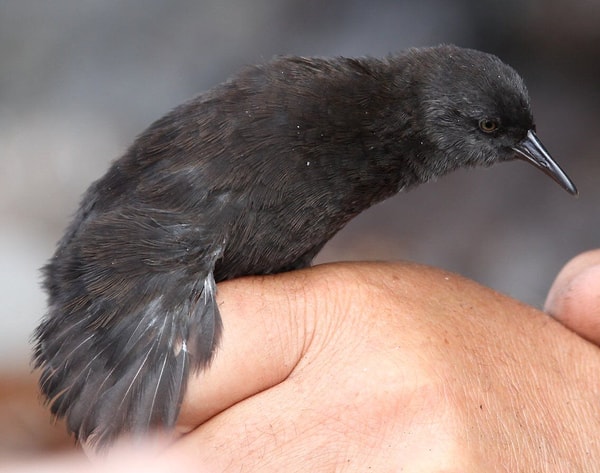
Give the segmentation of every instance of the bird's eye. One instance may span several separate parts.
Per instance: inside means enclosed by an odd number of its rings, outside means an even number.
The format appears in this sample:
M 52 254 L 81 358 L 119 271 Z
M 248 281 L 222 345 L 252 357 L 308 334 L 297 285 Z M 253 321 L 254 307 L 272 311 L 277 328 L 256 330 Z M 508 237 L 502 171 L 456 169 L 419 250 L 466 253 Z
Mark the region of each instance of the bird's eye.
M 485 133 L 491 133 L 495 132 L 498 128 L 499 126 L 497 121 L 493 119 L 485 118 L 479 121 L 479 129 Z

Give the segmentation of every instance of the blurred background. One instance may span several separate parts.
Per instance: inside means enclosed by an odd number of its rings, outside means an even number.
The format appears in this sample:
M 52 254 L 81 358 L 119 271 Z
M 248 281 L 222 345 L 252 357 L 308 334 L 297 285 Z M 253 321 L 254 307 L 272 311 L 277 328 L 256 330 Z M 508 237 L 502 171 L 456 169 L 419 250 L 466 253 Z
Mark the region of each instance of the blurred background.
M 522 73 L 529 87 L 540 138 L 578 186 L 581 198 L 575 200 L 536 169 L 520 161 L 491 168 L 462 171 L 382 203 L 357 218 L 324 249 L 317 261 L 356 259 L 407 259 L 455 271 L 540 308 L 554 275 L 567 260 L 579 252 L 600 245 L 600 184 L 600 0 L 508 0 L 503 2 L 480 0 L 374 0 L 366 1 L 346 0 L 136 0 L 125 2 L 106 0 L 0 1 L 0 369 L 0 458 L 69 445 L 62 426 L 53 427 L 45 410 L 40 406 L 29 366 L 29 335 L 44 312 L 45 296 L 41 290 L 39 269 L 51 255 L 83 192 L 146 126 L 182 101 L 222 81 L 245 64 L 263 62 L 278 54 L 334 56 L 383 55 L 409 47 L 451 43 L 495 53 Z

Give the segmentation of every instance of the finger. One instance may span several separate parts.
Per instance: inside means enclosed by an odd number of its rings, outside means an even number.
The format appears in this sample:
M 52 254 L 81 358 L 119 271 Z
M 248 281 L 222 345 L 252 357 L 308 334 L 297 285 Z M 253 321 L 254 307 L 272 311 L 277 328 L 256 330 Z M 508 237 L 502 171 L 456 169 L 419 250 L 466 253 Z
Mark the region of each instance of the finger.
M 600 250 L 594 250 L 582 254 L 574 258 L 560 271 L 550 290 L 545 305 L 545 311 L 550 314 L 566 326 L 591 342 L 600 345 Z
M 212 364 L 208 370 L 200 372 L 191 377 L 178 420 L 177 430 L 181 433 L 190 431 L 208 419 L 238 402 L 277 384 L 287 377 L 301 357 L 307 331 L 305 314 L 310 312 L 301 308 L 312 301 L 307 292 L 305 281 L 307 277 L 303 270 L 281 275 L 243 278 L 219 284 L 217 297 L 224 327 L 222 340 Z

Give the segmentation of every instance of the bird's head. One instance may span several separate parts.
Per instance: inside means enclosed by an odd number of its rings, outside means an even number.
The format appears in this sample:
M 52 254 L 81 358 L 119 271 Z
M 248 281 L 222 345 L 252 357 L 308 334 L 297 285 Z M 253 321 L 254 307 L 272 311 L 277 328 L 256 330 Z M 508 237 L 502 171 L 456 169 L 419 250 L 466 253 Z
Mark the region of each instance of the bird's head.
M 523 81 L 516 71 L 495 56 L 477 51 L 450 46 L 420 49 L 413 63 L 419 72 L 420 82 L 420 116 L 424 123 L 425 139 L 434 149 L 429 166 L 437 166 L 439 175 L 464 166 L 488 166 L 498 162 L 519 158 L 527 161 L 544 172 L 570 193 L 576 195 L 577 191 L 570 179 L 554 161 L 535 134 L 535 127 L 527 90 Z

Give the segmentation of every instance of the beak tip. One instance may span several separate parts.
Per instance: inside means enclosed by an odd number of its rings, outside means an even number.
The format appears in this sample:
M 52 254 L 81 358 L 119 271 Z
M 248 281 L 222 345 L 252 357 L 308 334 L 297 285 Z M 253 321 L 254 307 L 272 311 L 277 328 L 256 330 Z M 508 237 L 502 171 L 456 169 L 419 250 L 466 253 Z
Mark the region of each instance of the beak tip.
M 517 153 L 517 157 L 526 161 L 532 164 L 550 177 L 571 195 L 578 197 L 579 193 L 575 185 L 559 166 L 551 157 L 543 145 L 536 136 L 533 130 L 529 130 L 526 138 L 521 141 L 513 150 Z
M 569 180 L 562 180 L 562 179 L 557 181 L 569 194 L 576 198 L 580 197 L 579 196 L 579 192 L 577 188 L 570 179 L 566 178 Z
M 563 174 L 562 179 L 558 179 L 557 182 L 571 195 L 576 198 L 580 197 L 579 196 L 579 192 L 577 188 L 573 182 L 565 175 L 567 174 Z

